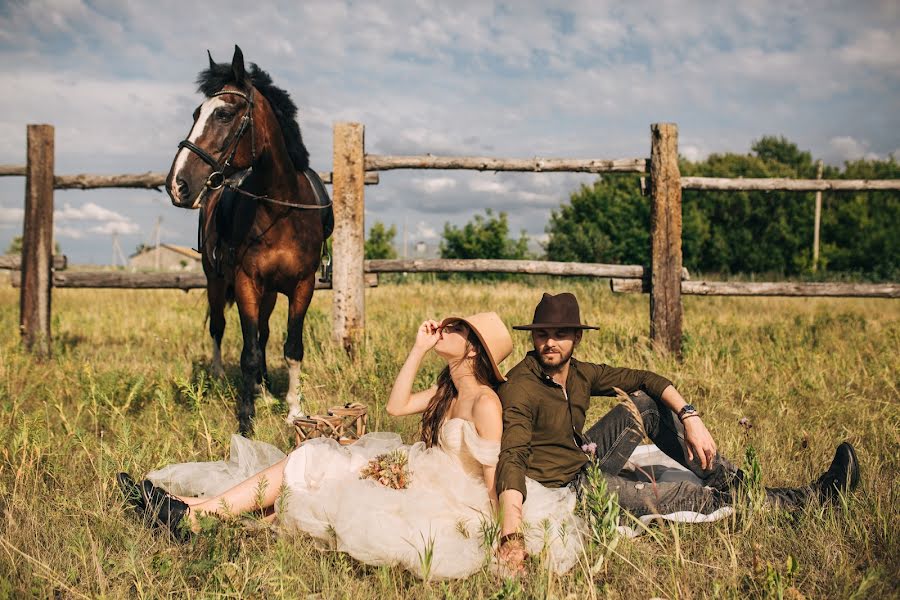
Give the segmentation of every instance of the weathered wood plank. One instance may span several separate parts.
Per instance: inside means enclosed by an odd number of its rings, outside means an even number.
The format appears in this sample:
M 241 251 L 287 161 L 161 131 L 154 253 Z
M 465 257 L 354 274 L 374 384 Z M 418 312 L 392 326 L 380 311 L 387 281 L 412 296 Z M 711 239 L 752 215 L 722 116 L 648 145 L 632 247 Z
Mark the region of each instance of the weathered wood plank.
M 365 271 L 374 273 L 405 272 L 413 273 L 422 272 L 460 272 L 483 273 L 514 273 L 563 276 L 612 277 L 625 278 L 642 278 L 647 274 L 645 267 L 638 265 L 625 265 L 525 260 L 473 259 L 374 259 L 365 261 Z M 682 277 L 687 280 L 690 274 L 683 268 Z
M 884 180 L 831 180 L 809 179 L 769 178 L 725 178 L 703 177 L 681 177 L 681 189 L 700 190 L 748 191 L 840 191 L 895 190 L 900 190 L 900 179 Z
M 333 200 L 335 227 L 332 237 L 333 249 L 333 338 L 352 354 L 363 337 L 365 324 L 365 300 L 363 283 L 364 269 L 364 179 L 365 171 L 364 128 L 363 124 L 342 122 L 334 124 L 333 135 Z
M 773 296 L 796 297 L 855 297 L 896 298 L 900 297 L 900 284 L 824 283 L 766 282 L 727 282 L 683 281 L 681 285 L 681 294 L 686 295 L 731 296 Z M 610 284 L 612 292 L 629 293 L 649 293 L 650 287 L 646 281 L 631 279 L 611 279 Z
M 27 160 L 21 265 L 21 273 L 22 284 L 20 294 L 20 325 L 25 347 L 38 356 L 49 357 L 51 336 L 51 271 L 53 247 L 53 214 L 54 126 L 29 124 L 27 128 Z
M 366 158 L 366 170 L 381 171 L 396 169 L 431 169 L 454 170 L 459 169 L 483 171 L 554 172 L 585 172 L 592 173 L 615 172 L 626 172 L 645 173 L 647 169 L 647 158 L 615 159 L 610 160 L 594 159 L 533 158 L 529 159 L 519 159 L 480 157 L 419 155 L 411 156 L 393 156 L 369 154 Z
M 206 288 L 206 276 L 202 273 L 171 273 L 167 272 L 137 273 L 122 271 L 69 271 L 61 273 L 54 273 L 52 280 L 53 287 L 66 288 L 159 289 L 176 289 L 186 290 Z M 368 287 L 378 287 L 378 277 L 375 273 L 366 275 L 364 284 Z M 21 277 L 19 272 L 13 271 L 10 275 L 10 282 L 13 287 L 19 287 L 21 283 Z M 331 283 L 323 283 L 316 280 L 316 290 L 331 289 Z
M 651 125 L 651 213 L 650 217 L 651 259 L 650 337 L 654 346 L 664 351 L 680 355 L 681 351 L 683 310 L 681 298 L 682 245 L 681 185 L 678 161 L 678 130 L 675 124 L 664 123 Z
M 82 174 L 70 175 L 59 175 L 54 177 L 54 189 L 78 189 L 127 188 L 152 189 L 159 191 L 165 184 L 166 173 L 160 172 L 147 172 L 140 174 L 105 175 Z M 25 165 L 0 165 L 0 176 L 25 176 Z M 366 172 L 365 177 L 365 185 L 374 185 L 379 183 L 380 179 L 378 172 Z M 332 184 L 332 172 L 319 172 L 319 175 L 326 184 Z
M 22 257 L 19 255 L 0 255 L 0 269 L 16 270 L 20 270 L 21 268 Z M 67 267 L 67 257 L 64 255 L 54 255 L 52 258 L 52 268 L 55 270 L 65 270 Z

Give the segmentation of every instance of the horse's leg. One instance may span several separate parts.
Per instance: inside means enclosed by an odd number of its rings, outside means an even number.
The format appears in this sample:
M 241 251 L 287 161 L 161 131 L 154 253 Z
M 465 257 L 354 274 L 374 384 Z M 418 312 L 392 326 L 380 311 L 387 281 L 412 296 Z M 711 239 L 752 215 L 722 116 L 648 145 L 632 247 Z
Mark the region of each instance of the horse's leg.
M 255 397 L 256 387 L 261 377 L 262 354 L 259 345 L 259 320 L 261 295 L 255 286 L 252 280 L 247 277 L 241 277 L 235 281 L 235 293 L 239 310 L 243 340 L 243 348 L 241 356 L 242 386 L 237 408 L 237 415 L 240 434 L 247 436 L 252 433 L 255 414 Z
M 259 346 L 261 354 L 260 382 L 259 391 L 263 397 L 265 403 L 268 405 L 271 399 L 269 395 L 269 379 L 267 370 L 266 349 L 270 331 L 269 326 L 269 319 L 277 300 L 277 292 L 269 292 L 262 297 L 259 310 Z
M 209 330 L 212 340 L 212 357 L 211 370 L 214 377 L 221 378 L 225 376 L 221 354 L 221 344 L 226 324 L 224 312 L 226 304 L 226 284 L 224 279 L 218 278 L 208 278 L 207 291 L 209 310 Z
M 288 366 L 289 377 L 288 390 L 286 401 L 289 407 L 287 420 L 291 424 L 296 417 L 303 415 L 300 404 L 299 395 L 301 365 L 304 356 L 303 333 L 304 319 L 314 291 L 315 283 L 315 271 L 312 276 L 299 282 L 289 300 L 289 309 L 286 341 L 284 345 L 284 356 Z

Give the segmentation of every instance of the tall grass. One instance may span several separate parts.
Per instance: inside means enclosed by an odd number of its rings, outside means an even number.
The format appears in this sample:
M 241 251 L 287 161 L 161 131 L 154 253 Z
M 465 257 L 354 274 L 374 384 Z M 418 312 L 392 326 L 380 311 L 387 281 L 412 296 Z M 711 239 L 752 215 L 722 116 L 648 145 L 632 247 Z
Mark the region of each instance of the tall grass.
M 671 378 L 688 399 L 698 406 L 723 453 L 739 462 L 752 443 L 764 485 L 809 482 L 829 463 L 836 443 L 846 438 L 856 445 L 864 474 L 859 492 L 833 511 L 814 506 L 794 518 L 768 511 L 745 511 L 725 523 L 654 527 L 639 539 L 619 541 L 598 570 L 592 568 L 607 549 L 596 547 L 568 575 L 550 575 L 536 556 L 528 578 L 502 582 L 487 570 L 463 581 L 423 582 L 397 568 L 363 566 L 341 553 L 321 551 L 303 534 L 276 535 L 263 524 L 237 520 L 211 523 L 188 545 L 176 545 L 142 527 L 123 507 L 112 476 L 119 469 L 138 475 L 172 462 L 222 459 L 236 425 L 233 410 L 239 377 L 240 336 L 236 310 L 231 310 L 223 349 L 227 379 L 210 380 L 203 292 L 55 290 L 53 358 L 43 363 L 22 352 L 18 339 L 18 291 L 0 287 L 0 597 L 152 597 L 193 595 L 231 597 L 469 597 L 473 598 L 554 597 L 889 597 L 900 587 L 900 508 L 900 395 L 897 388 L 900 339 L 900 303 L 894 300 L 685 298 L 685 356 L 682 363 L 649 351 L 647 297 L 612 295 L 602 283 L 544 279 L 489 283 L 429 282 L 387 284 L 367 291 L 367 327 L 364 349 L 351 360 L 330 338 L 330 292 L 317 293 L 307 319 L 304 398 L 311 413 L 350 400 L 369 404 L 371 429 L 395 430 L 411 441 L 418 427 L 415 418 L 392 418 L 383 410 L 390 386 L 422 319 L 497 309 L 508 324 L 528 322 L 542 291 L 574 290 L 581 301 L 584 319 L 602 329 L 587 333 L 578 354 L 582 359 L 654 370 Z M 281 357 L 287 306 L 281 298 L 273 318 L 268 360 L 275 399 L 285 396 L 288 378 Z M 294 437 L 282 420 L 287 407 L 279 401 L 259 406 L 256 436 L 289 451 Z M 430 359 L 417 379 L 423 387 L 436 379 L 441 363 Z M 589 419 L 597 418 L 618 400 L 605 397 L 594 401 Z M 528 350 L 527 335 L 515 332 L 515 357 Z M 743 417 L 754 424 L 749 438 L 737 421 Z

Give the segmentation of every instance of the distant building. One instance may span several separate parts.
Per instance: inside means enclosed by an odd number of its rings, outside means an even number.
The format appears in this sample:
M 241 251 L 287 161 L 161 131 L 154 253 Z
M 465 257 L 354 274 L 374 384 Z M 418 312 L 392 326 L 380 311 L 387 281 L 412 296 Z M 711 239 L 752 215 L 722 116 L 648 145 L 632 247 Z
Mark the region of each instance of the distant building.
M 134 271 L 152 271 L 187 272 L 202 271 L 201 255 L 188 247 L 161 243 L 159 247 L 146 247 L 129 258 L 129 270 Z

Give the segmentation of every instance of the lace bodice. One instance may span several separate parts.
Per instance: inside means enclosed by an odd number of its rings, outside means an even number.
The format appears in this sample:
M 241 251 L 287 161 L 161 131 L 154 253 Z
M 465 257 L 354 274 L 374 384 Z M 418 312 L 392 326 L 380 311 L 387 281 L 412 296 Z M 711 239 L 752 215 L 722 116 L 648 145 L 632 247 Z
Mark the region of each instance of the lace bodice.
M 460 462 L 466 472 L 475 476 L 482 476 L 482 466 L 493 466 L 497 465 L 500 448 L 500 442 L 487 440 L 479 436 L 473 422 L 460 418 L 452 418 L 444 422 L 439 435 L 439 442 L 443 451 Z

